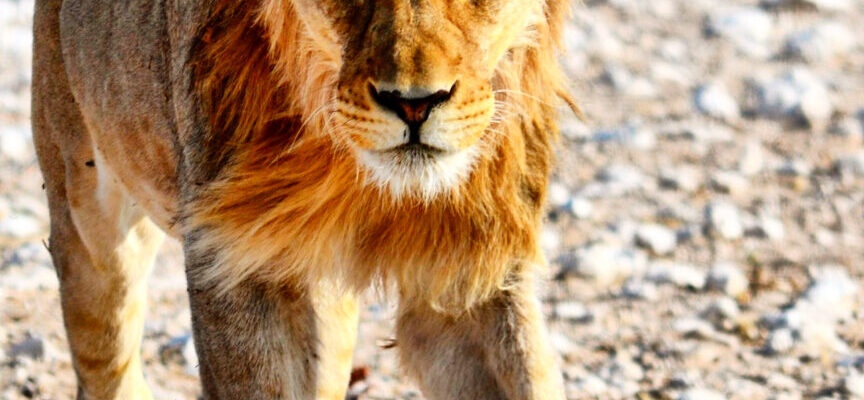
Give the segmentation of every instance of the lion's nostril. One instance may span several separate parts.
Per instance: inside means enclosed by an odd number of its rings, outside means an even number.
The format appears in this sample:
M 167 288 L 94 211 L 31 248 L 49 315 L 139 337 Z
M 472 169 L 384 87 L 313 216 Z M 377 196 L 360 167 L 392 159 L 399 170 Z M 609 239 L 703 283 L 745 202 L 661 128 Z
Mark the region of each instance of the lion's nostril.
M 370 84 L 369 90 L 372 98 L 381 106 L 386 109 L 395 113 L 399 118 L 405 122 L 408 127 L 409 134 L 409 143 L 420 143 L 419 131 L 423 123 L 427 120 L 432 109 L 436 106 L 448 101 L 451 97 L 456 86 L 455 84 L 448 90 L 441 90 L 421 97 L 405 95 L 398 90 L 393 90 L 379 91 L 374 85 Z M 409 89 L 408 93 L 417 92 Z

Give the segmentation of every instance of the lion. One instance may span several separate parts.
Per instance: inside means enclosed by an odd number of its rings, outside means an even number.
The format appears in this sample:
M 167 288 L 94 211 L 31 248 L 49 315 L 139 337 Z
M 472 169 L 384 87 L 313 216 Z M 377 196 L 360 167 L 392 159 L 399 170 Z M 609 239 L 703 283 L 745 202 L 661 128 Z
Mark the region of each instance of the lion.
M 557 59 L 563 25 L 569 11 L 568 0 L 239 0 L 181 1 L 37 0 L 34 20 L 33 129 L 51 215 L 50 250 L 58 276 L 63 315 L 78 385 L 77 399 L 151 399 L 138 354 L 146 308 L 146 278 L 163 239 L 169 234 L 183 243 L 194 336 L 204 399 L 344 399 L 358 323 L 358 294 L 371 287 L 398 298 L 395 338 L 402 366 L 428 399 L 564 399 L 563 378 L 547 337 L 535 288 L 537 275 L 546 262 L 537 243 L 556 138 L 558 105 L 566 103 L 576 111 Z

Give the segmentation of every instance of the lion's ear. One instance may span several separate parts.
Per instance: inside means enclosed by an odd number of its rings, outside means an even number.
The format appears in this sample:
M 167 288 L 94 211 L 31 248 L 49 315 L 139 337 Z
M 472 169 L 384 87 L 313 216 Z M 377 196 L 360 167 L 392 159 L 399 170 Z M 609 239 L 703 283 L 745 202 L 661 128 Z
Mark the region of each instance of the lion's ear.
M 557 96 L 563 100 L 568 106 L 578 119 L 584 122 L 588 122 L 583 112 L 579 106 L 570 94 L 564 89 L 558 89 L 556 92 Z

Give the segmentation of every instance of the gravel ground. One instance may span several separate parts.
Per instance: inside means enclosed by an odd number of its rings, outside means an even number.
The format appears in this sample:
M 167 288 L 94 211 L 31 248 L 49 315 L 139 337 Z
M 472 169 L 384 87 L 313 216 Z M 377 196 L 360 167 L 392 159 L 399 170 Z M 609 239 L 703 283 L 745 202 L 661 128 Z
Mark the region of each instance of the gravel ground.
M 587 0 L 577 5 L 565 39 L 568 55 L 563 59 L 588 119 L 583 123 L 562 112 L 564 137 L 552 186 L 544 244 L 552 264 L 542 294 L 554 345 L 562 355 L 570 399 L 790 400 L 803 399 L 864 399 L 864 130 L 864 0 Z M 74 394 L 74 378 L 62 327 L 56 280 L 43 241 L 47 236 L 47 212 L 30 140 L 29 101 L 32 0 L 0 0 L 0 399 L 64 399 Z M 195 399 L 198 389 L 179 246 L 169 242 L 151 277 L 151 300 L 143 347 L 144 370 L 158 399 Z M 351 389 L 352 399 L 420 399 L 418 391 L 401 375 L 392 350 L 382 349 L 391 335 L 392 307 L 370 298 L 364 305 L 355 364 L 368 372 Z

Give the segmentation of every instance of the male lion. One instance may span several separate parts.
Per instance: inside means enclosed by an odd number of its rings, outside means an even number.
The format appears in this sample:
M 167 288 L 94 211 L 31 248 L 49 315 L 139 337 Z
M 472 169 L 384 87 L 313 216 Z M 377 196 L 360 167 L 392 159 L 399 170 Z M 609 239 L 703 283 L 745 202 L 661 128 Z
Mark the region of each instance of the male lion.
M 371 284 L 398 293 L 397 339 L 401 362 L 429 399 L 564 399 L 562 382 L 533 291 L 536 268 L 544 263 L 537 241 L 556 126 L 554 103 L 566 97 L 555 51 L 569 2 L 562 0 L 36 0 L 33 113 L 34 135 L 51 211 L 51 251 L 60 281 L 63 312 L 81 399 L 151 399 L 141 371 L 139 351 L 146 300 L 145 279 L 165 232 L 183 240 L 195 340 L 204 394 L 207 399 L 344 399 L 357 323 L 356 293 Z

